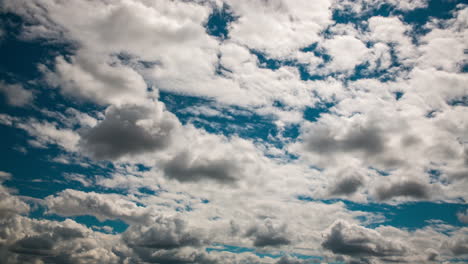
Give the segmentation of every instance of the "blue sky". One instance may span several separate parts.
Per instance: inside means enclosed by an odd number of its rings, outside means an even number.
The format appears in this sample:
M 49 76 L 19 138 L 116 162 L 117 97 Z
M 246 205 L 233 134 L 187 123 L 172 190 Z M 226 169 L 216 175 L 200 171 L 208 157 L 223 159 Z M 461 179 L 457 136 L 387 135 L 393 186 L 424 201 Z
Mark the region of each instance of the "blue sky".
M 467 53 L 468 7 L 464 1 L 426 0 L 211 1 L 121 0 L 101 1 L 7 0 L 0 3 L 0 217 L 0 257 L 8 263 L 297 263 L 468 263 L 468 166 Z

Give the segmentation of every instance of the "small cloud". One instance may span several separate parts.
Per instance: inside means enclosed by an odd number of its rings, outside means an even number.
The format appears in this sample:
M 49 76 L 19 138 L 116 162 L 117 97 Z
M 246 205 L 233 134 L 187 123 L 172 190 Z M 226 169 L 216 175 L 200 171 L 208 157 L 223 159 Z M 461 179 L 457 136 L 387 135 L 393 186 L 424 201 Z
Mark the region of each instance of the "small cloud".
M 465 224 L 468 224 L 468 209 L 466 210 L 464 211 L 466 212 L 461 212 L 457 213 L 457 217 L 459 221 Z
M 12 106 L 21 107 L 25 106 L 29 104 L 33 101 L 34 97 L 33 91 L 27 90 L 21 85 L 19 84 L 7 84 L 1 81 L 0 82 L 0 92 L 4 94 L 6 98 L 7 103 Z

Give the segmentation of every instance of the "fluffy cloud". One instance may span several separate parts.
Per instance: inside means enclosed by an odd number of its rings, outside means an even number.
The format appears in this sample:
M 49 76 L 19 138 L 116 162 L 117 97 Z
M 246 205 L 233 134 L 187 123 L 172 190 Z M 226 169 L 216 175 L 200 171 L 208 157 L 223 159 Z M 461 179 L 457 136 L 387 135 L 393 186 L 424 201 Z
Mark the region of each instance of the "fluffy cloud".
M 45 203 L 48 209 L 48 213 L 53 213 L 63 216 L 94 215 L 98 220 L 102 221 L 110 219 L 120 219 L 126 222 L 133 223 L 144 223 L 150 220 L 152 214 L 150 209 L 136 205 L 135 203 L 122 196 L 114 194 L 100 194 L 93 192 L 88 193 L 71 189 L 67 189 L 53 196 L 49 196 L 45 198 Z
M 331 23 L 329 7 L 331 3 L 327 0 L 313 1 L 299 1 L 291 2 L 279 0 L 273 1 L 226 1 L 231 8 L 234 14 L 239 17 L 236 21 L 230 24 L 229 33 L 229 37 L 234 41 L 247 46 L 251 49 L 263 51 L 274 57 L 284 57 L 293 52 L 299 49 L 307 46 L 319 39 L 318 33 Z M 260 32 L 263 37 L 258 37 Z
M 58 57 L 55 60 L 54 70 L 44 69 L 47 80 L 51 86 L 59 87 L 63 94 L 86 100 L 93 101 L 100 104 L 113 104 L 118 105 L 132 103 L 141 103 L 146 97 L 147 86 L 142 77 L 132 69 L 123 65 L 117 61 L 101 61 L 97 59 L 100 57 L 93 54 L 88 54 L 82 51 L 77 55 L 70 58 Z
M 379 200 L 386 200 L 395 197 L 403 196 L 404 197 L 412 197 L 420 199 L 426 199 L 430 197 L 430 188 L 428 185 L 417 182 L 411 181 L 400 181 L 389 186 L 385 186 L 379 187 L 376 191 L 376 195 Z
M 190 181 L 198 181 L 204 179 L 213 180 L 222 183 L 231 183 L 235 181 L 240 171 L 237 167 L 237 165 L 229 160 L 207 160 L 193 159 L 189 153 L 185 152 L 176 156 L 171 160 L 165 164 L 164 169 L 165 174 L 170 178 L 174 178 L 181 182 Z
M 331 56 L 332 60 L 328 66 L 332 72 L 348 71 L 352 71 L 356 66 L 364 62 L 369 52 L 368 50 L 362 41 L 351 36 L 337 36 L 332 39 L 325 41 L 323 45 Z
M 378 257 L 387 256 L 399 256 L 404 255 L 408 252 L 404 245 L 392 241 L 384 238 L 378 232 L 354 225 L 351 225 L 342 221 L 338 221 L 331 226 L 329 231 L 325 236 L 322 246 L 327 249 L 335 253 L 353 256 L 380 256 Z
M 271 219 L 267 219 L 262 223 L 252 227 L 247 230 L 246 236 L 253 238 L 253 245 L 256 247 L 274 247 L 278 246 L 287 245 L 291 243 L 290 236 L 287 231 L 287 226 L 283 224 L 284 225 L 279 225 L 272 223 Z
M 106 111 L 105 119 L 93 127 L 82 133 L 81 140 L 81 145 L 83 149 L 96 159 L 115 159 L 125 155 L 133 155 L 165 148 L 171 143 L 171 133 L 178 124 L 177 120 L 169 113 L 165 111 L 163 105 L 154 102 L 153 105 L 149 104 L 145 105 L 125 105 L 121 107 L 110 106 Z

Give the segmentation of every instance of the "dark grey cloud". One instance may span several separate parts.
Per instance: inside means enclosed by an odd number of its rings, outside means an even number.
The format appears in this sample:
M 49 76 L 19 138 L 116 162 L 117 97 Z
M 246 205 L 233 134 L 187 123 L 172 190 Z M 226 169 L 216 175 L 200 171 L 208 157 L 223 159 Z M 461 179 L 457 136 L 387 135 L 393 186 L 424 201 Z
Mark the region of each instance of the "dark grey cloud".
M 376 195 L 378 200 L 387 200 L 396 197 L 408 197 L 420 199 L 426 199 L 430 197 L 430 189 L 428 185 L 424 184 L 414 181 L 405 181 L 394 183 L 388 186 L 379 187 L 376 191 Z
M 467 255 L 468 257 L 468 236 L 464 236 L 466 237 L 462 237 L 451 239 L 453 240 L 448 243 L 449 244 L 449 248 L 451 252 L 455 255 L 459 256 L 462 255 Z
M 352 256 L 363 257 L 367 256 L 372 257 L 399 256 L 406 255 L 407 249 L 401 245 L 390 240 L 383 238 L 378 232 L 359 226 L 349 224 L 343 221 L 336 221 L 324 237 L 324 241 L 322 243 L 322 247 L 331 251 L 336 254 L 340 254 Z
M 207 263 L 216 263 L 203 252 L 198 250 L 201 246 L 207 244 L 202 233 L 197 230 L 189 229 L 184 220 L 177 217 L 168 217 L 158 216 L 152 224 L 136 225 L 130 226 L 122 235 L 122 239 L 133 251 L 134 258 L 140 260 L 136 262 L 177 264 L 190 263 L 198 264 Z M 181 251 L 182 248 L 191 250 L 185 251 Z
M 164 165 L 164 172 L 167 177 L 175 179 L 181 182 L 194 182 L 202 180 L 212 180 L 221 183 L 229 184 L 235 182 L 240 172 L 240 168 L 235 161 L 227 159 L 219 159 L 211 160 L 200 158 L 192 158 L 189 152 L 182 152 Z
M 153 223 L 149 225 L 133 225 L 127 229 L 123 235 L 123 239 L 130 247 L 135 248 L 167 249 L 165 250 L 188 246 L 197 247 L 203 244 L 203 240 L 197 232 L 193 230 L 188 230 L 184 220 L 177 218 L 173 218 L 157 217 Z
M 287 245 L 291 243 L 290 235 L 288 234 L 286 229 L 286 225 L 274 226 L 271 221 L 267 220 L 259 225 L 252 227 L 246 232 L 246 236 L 252 238 L 254 246 L 259 247 L 268 247 L 266 246 L 275 247 L 285 245 Z
M 361 151 L 369 155 L 374 155 L 382 153 L 385 149 L 385 139 L 383 131 L 373 126 L 365 127 L 358 126 L 352 129 L 340 139 L 335 138 L 330 129 L 325 127 L 317 127 L 305 136 L 306 149 L 312 152 L 323 153 L 345 152 L 356 151 Z
M 107 110 L 105 119 L 94 127 L 82 133 L 81 145 L 85 151 L 91 154 L 91 156 L 97 159 L 115 159 L 125 155 L 139 154 L 165 148 L 170 144 L 171 138 L 171 133 L 174 128 L 174 123 L 170 120 L 166 120 L 162 117 L 153 115 L 163 113 L 155 113 L 154 109 L 146 107 L 133 105 L 125 105 L 127 106 L 117 107 L 112 106 Z M 144 127 L 138 122 L 149 119 L 156 120 L 161 119 L 155 126 L 149 127 Z
M 333 187 L 330 192 L 331 195 L 350 195 L 354 193 L 362 186 L 363 186 L 362 178 L 358 176 L 352 176 L 339 180 Z
M 17 241 L 10 247 L 10 251 L 20 254 L 24 254 L 42 256 L 53 256 L 58 255 L 58 252 L 54 249 L 58 243 L 62 242 L 86 237 L 82 229 L 59 226 L 49 228 L 44 232 L 40 232 L 36 235 L 27 236 Z M 40 225 L 36 227 L 40 230 Z
M 117 263 L 119 258 L 105 242 L 110 242 L 109 239 L 114 239 L 117 237 L 101 237 L 102 234 L 96 233 L 77 223 L 71 220 L 60 222 L 45 220 L 35 220 L 25 217 L 17 215 L 13 215 L 0 219 L 0 256 L 2 263 L 14 264 L 17 263 L 52 263 L 56 264 L 101 263 Z

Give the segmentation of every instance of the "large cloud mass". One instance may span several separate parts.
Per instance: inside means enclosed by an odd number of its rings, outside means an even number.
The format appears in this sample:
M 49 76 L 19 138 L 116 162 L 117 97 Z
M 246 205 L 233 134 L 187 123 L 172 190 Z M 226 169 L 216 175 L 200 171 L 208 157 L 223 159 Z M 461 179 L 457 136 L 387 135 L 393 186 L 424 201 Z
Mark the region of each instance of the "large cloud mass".
M 463 1 L 407 0 L 293 0 L 173 0 L 85 0 L 5 0 L 0 3 L 0 60 L 0 126 L 2 152 L 0 168 L 0 263 L 216 263 L 239 264 L 262 263 L 441 263 L 467 259 L 468 139 L 468 84 L 466 48 L 468 41 L 468 7 Z M 408 211 L 425 213 L 404 218 Z

